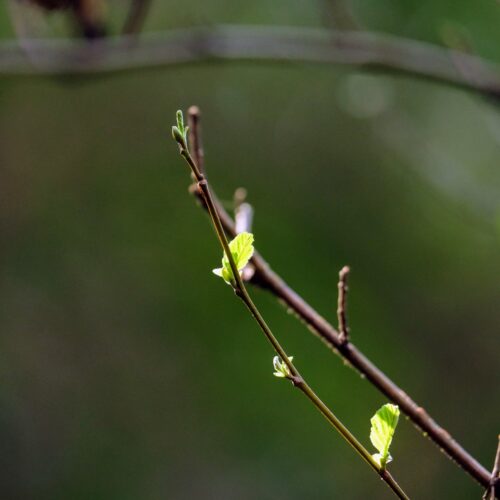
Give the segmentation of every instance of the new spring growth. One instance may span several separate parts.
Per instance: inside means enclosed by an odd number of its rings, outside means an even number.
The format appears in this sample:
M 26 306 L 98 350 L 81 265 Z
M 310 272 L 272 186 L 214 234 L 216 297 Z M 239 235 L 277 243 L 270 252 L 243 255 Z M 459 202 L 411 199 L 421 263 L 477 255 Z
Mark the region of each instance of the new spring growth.
M 254 252 L 253 242 L 254 240 L 253 234 L 246 232 L 242 232 L 235 237 L 228 245 L 237 268 L 240 274 L 251 258 Z M 232 285 L 234 284 L 234 276 L 227 256 L 224 253 L 222 260 L 222 267 L 213 270 L 213 273 L 223 278 L 226 283 Z
M 274 372 L 273 375 L 279 378 L 290 378 L 291 376 L 290 370 L 288 366 L 286 364 L 279 356 L 275 356 L 273 359 Z M 291 363 L 293 360 L 293 356 L 288 357 L 288 359 Z
M 174 139 L 183 149 L 187 149 L 187 135 L 190 127 L 185 126 L 184 123 L 183 114 L 181 110 L 177 110 L 176 116 L 177 126 L 172 126 L 172 135 Z
M 371 419 L 371 425 L 370 440 L 379 453 L 373 454 L 372 456 L 379 466 L 381 470 L 385 469 L 387 464 L 392 460 L 389 450 L 395 431 L 399 419 L 400 411 L 397 405 L 390 404 L 386 404 L 381 407 Z
M 370 454 L 324 404 L 315 393 L 301 377 L 299 373 L 291 362 L 293 358 L 288 357 L 250 297 L 239 275 L 253 255 L 253 235 L 246 232 L 240 233 L 228 244 L 223 225 L 218 215 L 218 211 L 209 189 L 207 181 L 188 151 L 186 130 L 181 113 L 177 113 L 177 125 L 172 128 L 174 139 L 178 142 L 181 155 L 189 166 L 205 202 L 218 237 L 223 248 L 222 267 L 214 270 L 215 274 L 221 277 L 232 286 L 236 294 L 244 303 L 260 327 L 263 333 L 272 346 L 277 355 L 273 360 L 274 370 L 274 375 L 280 378 L 285 378 L 291 381 L 295 387 L 299 388 L 330 423 L 343 437 L 379 474 L 400 499 L 409 499 L 389 473 L 380 474 L 381 470 Z

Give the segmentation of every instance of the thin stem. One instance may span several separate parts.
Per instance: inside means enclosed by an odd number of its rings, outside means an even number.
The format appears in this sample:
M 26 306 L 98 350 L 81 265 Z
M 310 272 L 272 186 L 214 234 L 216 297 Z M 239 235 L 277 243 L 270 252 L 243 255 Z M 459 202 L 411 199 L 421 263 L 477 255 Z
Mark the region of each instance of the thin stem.
M 176 139 L 181 150 L 181 154 L 191 168 L 208 209 L 215 231 L 230 265 L 234 279 L 233 288 L 236 294 L 243 302 L 260 327 L 269 342 L 291 372 L 289 378 L 295 387 L 299 388 L 358 454 L 370 465 L 392 490 L 398 498 L 405 500 L 410 499 L 385 468 L 381 468 L 363 446 L 349 431 L 321 400 L 306 382 L 292 362 L 274 335 L 250 296 L 241 277 L 234 259 L 229 247 L 229 243 L 226 237 L 225 232 L 207 182 L 187 148 L 186 142 Z
M 251 282 L 272 294 L 284 305 L 295 313 L 298 318 L 307 325 L 308 330 L 320 338 L 323 342 L 327 346 L 361 374 L 368 381 L 391 401 L 399 406 L 402 412 L 407 415 L 418 429 L 439 447 L 442 451 L 481 485 L 485 488 L 489 488 L 491 473 L 471 455 L 417 403 L 359 350 L 351 342 L 343 344 L 336 329 L 280 277 L 271 269 L 269 265 L 258 252 L 254 252 L 251 262 L 255 269 Z M 235 226 L 233 220 L 218 201 L 214 193 L 212 194 L 216 208 L 226 233 L 232 236 L 236 235 Z M 207 208 L 203 198 L 199 196 L 202 206 Z

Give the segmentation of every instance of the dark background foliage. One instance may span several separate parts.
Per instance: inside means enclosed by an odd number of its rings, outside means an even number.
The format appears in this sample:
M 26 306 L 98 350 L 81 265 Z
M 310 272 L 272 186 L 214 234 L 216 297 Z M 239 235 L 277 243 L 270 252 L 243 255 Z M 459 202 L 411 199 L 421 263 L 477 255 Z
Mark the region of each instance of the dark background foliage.
M 0 319 L 0 479 L 2 498 L 51 499 L 209 499 L 387 498 L 391 493 L 291 386 L 272 377 L 272 352 L 245 309 L 211 272 L 222 255 L 207 218 L 187 192 L 189 175 L 169 134 L 176 110 L 196 103 L 202 108 L 207 167 L 219 196 L 229 202 L 236 187 L 245 186 L 256 211 L 254 230 L 257 247 L 287 281 L 334 323 L 337 271 L 347 262 L 352 268 L 349 314 L 353 340 L 488 468 L 492 465 L 498 431 L 498 315 L 500 263 L 500 174 L 498 168 L 500 128 L 498 109 L 474 95 L 428 82 L 334 66 L 208 63 L 89 79 L 11 78 L 0 81 L 0 230 L 1 242 Z M 363 27 L 441 44 L 443 29 L 451 25 L 465 33 L 477 53 L 500 63 L 500 8 L 495 1 L 387 1 L 352 2 L 353 12 Z M 368 446 L 369 418 L 385 399 L 337 358 L 267 294 L 254 291 L 256 302 L 319 394 Z M 218 22 L 323 26 L 325 4 L 286 0 L 271 2 L 155 2 L 145 30 Z M 478 486 L 402 418 L 394 444 L 391 470 L 412 497 L 467 499 L 482 495 Z M 2 37 L 13 36 L 4 5 L 0 15 Z

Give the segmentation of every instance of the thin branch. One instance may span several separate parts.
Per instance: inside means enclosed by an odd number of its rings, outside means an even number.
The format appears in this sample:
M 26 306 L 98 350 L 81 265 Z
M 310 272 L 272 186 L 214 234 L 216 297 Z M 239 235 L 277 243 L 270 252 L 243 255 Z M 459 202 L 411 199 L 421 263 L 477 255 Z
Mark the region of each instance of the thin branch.
M 347 317 L 346 313 L 347 301 L 347 293 L 348 291 L 347 280 L 350 270 L 349 266 L 344 266 L 339 273 L 338 290 L 338 301 L 337 314 L 338 320 L 339 340 L 343 345 L 349 341 L 349 328 L 347 324 Z
M 293 311 L 307 326 L 309 330 L 317 336 L 330 348 L 358 372 L 391 401 L 399 406 L 402 412 L 408 416 L 419 430 L 433 442 L 450 458 L 486 489 L 490 483 L 490 473 L 472 456 L 418 404 L 350 342 L 342 343 L 337 330 L 310 305 L 279 276 L 271 268 L 257 251 L 250 260 L 255 269 L 255 274 L 250 282 L 270 292 L 287 308 Z M 216 208 L 226 233 L 233 237 L 237 234 L 233 220 L 218 201 L 213 192 Z M 202 202 L 202 206 L 207 206 Z
M 500 71 L 497 65 L 479 57 L 443 48 L 427 43 L 404 39 L 379 33 L 340 31 L 312 28 L 224 25 L 213 27 L 202 27 L 174 30 L 165 33 L 145 35 L 138 41 L 134 36 L 125 36 L 89 43 L 76 40 L 36 40 L 36 51 L 39 64 L 33 68 L 16 42 L 5 42 L 0 45 L 0 75 L 7 76 L 36 75 L 91 75 L 97 73 L 109 73 L 200 62 L 210 60 L 260 61 L 298 63 L 337 64 L 376 69 L 414 76 L 475 92 L 487 97 L 500 98 Z M 469 69 L 465 74 L 461 69 L 465 67 Z
M 495 500 L 495 498 L 500 498 L 500 434 L 498 437 L 498 445 L 495 457 L 494 464 L 491 475 L 490 483 L 483 496 L 483 500 Z
M 235 294 L 240 298 L 260 327 L 267 339 L 288 369 L 287 377 L 292 381 L 293 385 L 304 393 L 313 404 L 350 445 L 375 471 L 390 488 L 399 499 L 409 500 L 409 498 L 385 467 L 381 467 L 366 449 L 350 432 L 316 394 L 301 375 L 274 335 L 251 298 L 241 277 L 230 249 L 228 241 L 206 178 L 191 155 L 184 137 L 174 132 L 174 138 L 179 146 L 181 154 L 191 169 L 192 173 L 196 180 L 199 192 L 203 198 L 222 248 L 229 262 L 234 280 L 232 284 Z
M 205 173 L 204 164 L 204 153 L 201 136 L 201 126 L 200 122 L 201 118 L 201 113 L 198 106 L 191 106 L 188 110 L 187 114 L 188 116 L 188 125 L 191 132 L 189 135 L 189 146 L 191 151 L 192 149 L 196 163 L 203 174 Z

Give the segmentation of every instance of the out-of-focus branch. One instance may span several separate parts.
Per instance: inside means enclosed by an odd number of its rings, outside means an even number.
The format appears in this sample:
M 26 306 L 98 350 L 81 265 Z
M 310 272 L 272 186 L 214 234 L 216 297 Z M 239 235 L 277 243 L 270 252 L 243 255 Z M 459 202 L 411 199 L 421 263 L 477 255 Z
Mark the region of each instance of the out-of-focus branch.
M 35 48 L 38 64 L 34 67 L 29 62 L 16 42 L 5 42 L 0 45 L 0 75 L 81 75 L 99 73 L 109 73 L 200 62 L 210 60 L 259 61 L 350 65 L 394 72 L 413 76 L 476 92 L 485 96 L 500 98 L 500 70 L 498 66 L 481 58 L 421 42 L 399 38 L 378 33 L 339 31 L 312 28 L 245 26 L 221 26 L 182 29 L 160 34 L 143 35 L 138 43 L 135 37 L 125 36 L 88 43 L 76 40 L 37 40 Z
M 141 29 L 151 5 L 151 0 L 131 0 L 131 4 L 129 12 L 123 29 L 123 33 L 128 35 L 133 34 L 139 33 Z
M 70 13 L 73 19 L 78 32 L 84 37 L 91 40 L 105 36 L 107 30 L 104 19 L 105 8 L 103 0 L 10 0 L 12 3 L 25 4 L 25 14 L 27 14 L 29 5 L 46 12 L 61 11 L 66 11 Z M 16 18 L 12 16 L 14 25 L 16 25 Z M 37 42 L 34 39 L 33 43 Z

